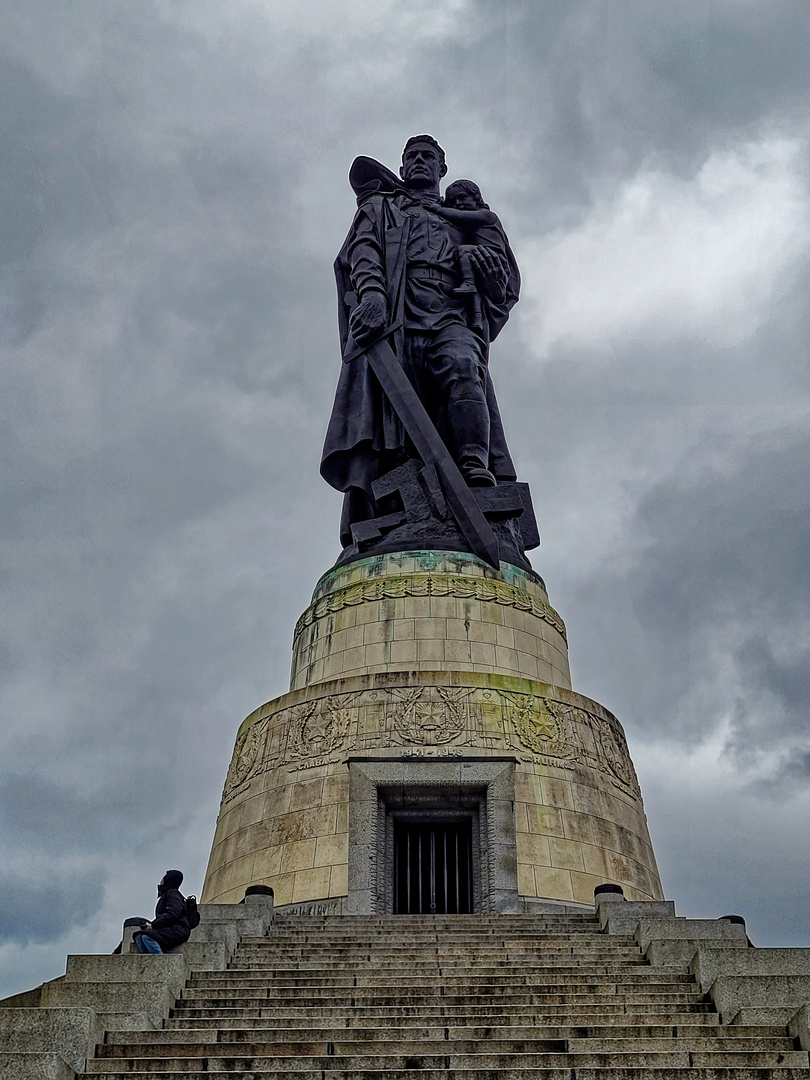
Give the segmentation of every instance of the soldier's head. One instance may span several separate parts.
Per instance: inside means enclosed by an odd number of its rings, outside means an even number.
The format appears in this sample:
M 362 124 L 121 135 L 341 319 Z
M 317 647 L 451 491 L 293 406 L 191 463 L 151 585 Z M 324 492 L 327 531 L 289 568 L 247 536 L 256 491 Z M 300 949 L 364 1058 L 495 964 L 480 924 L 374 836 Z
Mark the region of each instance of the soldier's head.
M 449 184 L 445 192 L 444 203 L 449 207 L 463 210 L 490 209 L 484 201 L 479 187 L 472 181 L 465 179 L 461 179 Z
M 447 172 L 444 150 L 432 136 L 423 134 L 411 137 L 407 142 L 403 151 L 400 175 L 408 188 L 417 189 L 438 189 L 439 181 Z

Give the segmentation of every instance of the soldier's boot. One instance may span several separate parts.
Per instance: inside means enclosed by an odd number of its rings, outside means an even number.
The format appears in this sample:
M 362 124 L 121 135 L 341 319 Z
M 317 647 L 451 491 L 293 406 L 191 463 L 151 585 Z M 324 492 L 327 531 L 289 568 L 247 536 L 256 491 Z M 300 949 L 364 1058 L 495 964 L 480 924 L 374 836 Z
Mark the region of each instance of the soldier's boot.
M 495 486 L 496 479 L 488 467 L 490 417 L 487 402 L 469 399 L 454 402 L 449 405 L 447 412 L 455 460 L 468 486 L 473 487 Z

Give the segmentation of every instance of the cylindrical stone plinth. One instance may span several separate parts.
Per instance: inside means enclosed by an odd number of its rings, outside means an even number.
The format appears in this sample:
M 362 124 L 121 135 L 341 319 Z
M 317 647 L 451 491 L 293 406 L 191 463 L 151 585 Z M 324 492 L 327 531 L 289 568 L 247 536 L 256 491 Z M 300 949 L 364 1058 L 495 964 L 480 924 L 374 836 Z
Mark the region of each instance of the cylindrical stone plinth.
M 203 902 L 237 902 L 251 883 L 272 885 L 277 909 L 348 912 L 394 911 L 392 838 L 398 817 L 468 816 L 473 832 L 474 911 L 530 911 L 547 903 L 592 904 L 594 887 L 607 881 L 621 884 L 628 899 L 660 899 L 662 894 L 638 785 L 621 726 L 608 710 L 571 690 L 564 624 L 550 605 L 541 579 L 504 564 L 498 573 L 471 556 L 457 553 L 413 552 L 358 561 L 325 574 L 295 630 L 291 691 L 256 710 L 240 727 L 226 784 L 203 893 Z
M 294 631 L 291 690 L 338 677 L 370 673 L 417 671 L 477 671 L 539 680 L 570 688 L 565 625 L 550 605 L 543 580 L 504 563 L 499 573 L 469 554 L 446 552 L 410 552 L 361 560 L 333 570 L 322 577 L 314 592 L 312 603 L 299 620 Z

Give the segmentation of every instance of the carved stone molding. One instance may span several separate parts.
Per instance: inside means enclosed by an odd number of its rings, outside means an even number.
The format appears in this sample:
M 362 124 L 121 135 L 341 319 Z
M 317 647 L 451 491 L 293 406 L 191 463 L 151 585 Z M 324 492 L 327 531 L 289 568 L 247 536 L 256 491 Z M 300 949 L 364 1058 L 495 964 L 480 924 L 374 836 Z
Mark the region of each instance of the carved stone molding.
M 567 641 L 567 633 L 563 620 L 551 606 L 519 588 L 500 581 L 451 575 L 425 574 L 380 578 L 344 587 L 313 603 L 299 619 L 294 632 L 294 642 L 304 629 L 319 619 L 348 607 L 384 599 L 397 599 L 406 597 L 445 596 L 484 601 L 512 607 L 528 613 L 550 625 Z

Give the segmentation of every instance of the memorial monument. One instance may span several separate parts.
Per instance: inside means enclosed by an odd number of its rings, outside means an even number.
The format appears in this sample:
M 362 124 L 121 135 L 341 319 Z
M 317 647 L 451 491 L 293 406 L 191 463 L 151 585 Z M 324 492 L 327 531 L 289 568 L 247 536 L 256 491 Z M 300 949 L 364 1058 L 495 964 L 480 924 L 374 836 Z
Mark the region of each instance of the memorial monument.
M 359 205 L 335 265 L 342 360 L 320 473 L 344 495 L 337 564 L 321 578 L 294 631 L 290 692 L 259 707 L 241 724 L 228 773 L 202 898 L 205 903 L 239 902 L 247 886 L 270 885 L 280 911 L 328 913 L 471 913 L 587 909 L 599 884 L 618 883 L 629 900 L 660 900 L 662 894 L 640 792 L 621 725 L 610 712 L 571 689 L 565 626 L 525 553 L 540 544 L 529 488 L 517 479 L 489 371 L 489 351 L 519 297 L 520 276 L 506 233 L 475 183 L 462 179 L 439 191 L 447 170 L 444 151 L 430 135 L 408 138 L 398 175 L 371 158 L 357 157 L 348 175 Z

